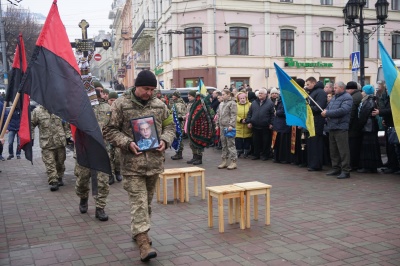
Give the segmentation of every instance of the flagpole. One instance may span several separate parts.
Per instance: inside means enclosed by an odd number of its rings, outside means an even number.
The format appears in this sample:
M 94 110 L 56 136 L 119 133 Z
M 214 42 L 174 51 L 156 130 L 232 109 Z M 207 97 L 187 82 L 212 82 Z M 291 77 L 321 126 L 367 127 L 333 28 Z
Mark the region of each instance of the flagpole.
M 0 125 L 4 124 L 3 123 L 5 112 L 6 108 L 6 104 L 7 103 L 3 104 L 3 107 L 0 120 Z
M 308 96 L 306 97 L 308 98 L 322 111 L 324 111 L 313 98 L 309 96 L 308 92 L 303 88 L 302 88 L 299 86 Z
M 2 130 L 0 135 L 0 139 L 3 139 L 13 114 L 15 110 L 15 109 L 20 97 L 20 93 L 19 92 L 17 93 L 12 106 L 11 107 L 10 111 L 4 126 Z

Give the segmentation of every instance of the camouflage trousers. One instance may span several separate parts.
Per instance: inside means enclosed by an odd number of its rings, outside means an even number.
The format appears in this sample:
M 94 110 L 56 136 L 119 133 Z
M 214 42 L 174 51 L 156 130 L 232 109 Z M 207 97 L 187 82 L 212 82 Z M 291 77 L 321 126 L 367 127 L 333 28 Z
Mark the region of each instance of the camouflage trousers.
M 47 177 L 48 177 L 48 183 L 50 184 L 53 182 L 58 182 L 58 177 L 63 177 L 65 170 L 65 165 L 64 163 L 66 159 L 66 152 L 65 147 L 59 147 L 61 148 L 51 149 L 42 149 L 41 154 L 42 152 L 42 159 L 45 165 Z
M 198 155 L 202 156 L 203 152 L 204 152 L 204 148 L 199 148 L 195 146 L 190 142 L 189 145 L 192 151 L 193 156 L 194 155 Z
M 110 145 L 109 154 L 111 167 L 112 169 L 112 173 L 115 174 L 115 170 L 116 171 L 120 172 L 120 148 L 116 147 Z
M 221 156 L 224 160 L 224 158 L 233 160 L 237 160 L 237 152 L 235 144 L 235 138 L 228 138 L 221 134 L 220 139 L 222 146 L 222 152 Z
M 75 166 L 74 173 L 77 177 L 76 181 L 75 190 L 76 194 L 81 198 L 89 198 L 89 192 L 90 188 L 89 188 L 91 173 L 90 169 L 85 167 L 81 166 L 76 162 Z M 109 186 L 108 182 L 109 180 L 109 175 L 99 171 L 97 172 L 98 188 L 98 195 L 94 197 L 96 203 L 96 207 L 101 208 L 105 208 L 106 204 L 106 200 L 109 193 Z
M 151 204 L 154 194 L 156 186 L 156 183 L 160 175 L 156 174 L 151 176 L 124 176 L 123 183 L 124 188 L 128 193 L 130 203 L 131 221 L 131 228 L 132 236 L 135 236 L 140 233 L 148 231 L 150 228 Z

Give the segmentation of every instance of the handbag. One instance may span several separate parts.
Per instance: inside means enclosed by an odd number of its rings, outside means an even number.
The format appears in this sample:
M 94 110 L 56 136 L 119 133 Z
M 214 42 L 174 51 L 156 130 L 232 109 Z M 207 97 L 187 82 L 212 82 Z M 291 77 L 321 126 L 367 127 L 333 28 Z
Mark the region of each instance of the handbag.
M 389 127 L 387 131 L 388 136 L 388 140 L 389 144 L 399 144 L 399 140 L 395 129 L 394 127 Z
M 236 135 L 236 129 L 234 128 L 233 127 L 231 131 L 228 131 L 228 128 L 224 128 L 223 130 L 224 134 L 225 137 L 230 138 L 234 138 Z

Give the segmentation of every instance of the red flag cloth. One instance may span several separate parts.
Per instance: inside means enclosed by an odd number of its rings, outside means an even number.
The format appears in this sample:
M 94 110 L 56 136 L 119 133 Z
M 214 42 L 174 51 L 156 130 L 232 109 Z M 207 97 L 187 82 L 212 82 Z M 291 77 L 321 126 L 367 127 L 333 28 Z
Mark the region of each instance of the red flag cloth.
M 19 34 L 17 41 L 16 49 L 11 72 L 10 79 L 10 83 L 8 89 L 6 98 L 6 102 L 13 102 L 16 94 L 17 94 L 23 76 L 27 69 L 27 65 L 24 42 L 23 39 L 22 34 Z M 26 159 L 32 162 L 32 145 L 31 141 L 30 118 L 30 113 L 29 106 L 30 102 L 29 95 L 21 94 L 20 96 L 20 100 L 16 107 L 17 109 L 21 109 L 20 128 L 18 134 L 20 138 L 20 148 L 24 150 L 25 156 Z
M 46 108 L 49 112 L 58 116 L 72 125 L 76 127 L 75 140 L 74 138 L 78 164 L 82 166 L 106 173 L 111 175 L 111 168 L 109 159 L 101 131 L 82 81 L 79 68 L 72 50 L 66 31 L 59 14 L 56 0 L 54 0 L 36 44 L 36 48 L 33 55 L 21 85 L 23 91 L 29 93 L 32 99 Z

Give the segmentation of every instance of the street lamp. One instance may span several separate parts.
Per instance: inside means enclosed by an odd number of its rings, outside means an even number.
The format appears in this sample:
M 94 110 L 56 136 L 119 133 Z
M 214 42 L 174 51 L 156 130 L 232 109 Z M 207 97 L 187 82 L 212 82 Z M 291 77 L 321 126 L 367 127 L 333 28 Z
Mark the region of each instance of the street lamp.
M 380 26 L 386 24 L 386 19 L 388 16 L 388 7 L 389 3 L 385 0 L 377 0 L 375 5 L 377 22 L 373 23 L 364 23 L 363 10 L 368 0 L 349 0 L 343 10 L 344 17 L 345 23 L 348 27 L 349 32 L 351 31 L 357 40 L 359 44 L 360 48 L 360 80 L 361 86 L 365 86 L 365 49 L 364 44 L 372 35 L 379 27 L 374 28 L 372 33 L 368 36 L 364 36 L 364 26 L 375 25 Z M 358 19 L 358 22 L 355 21 Z

